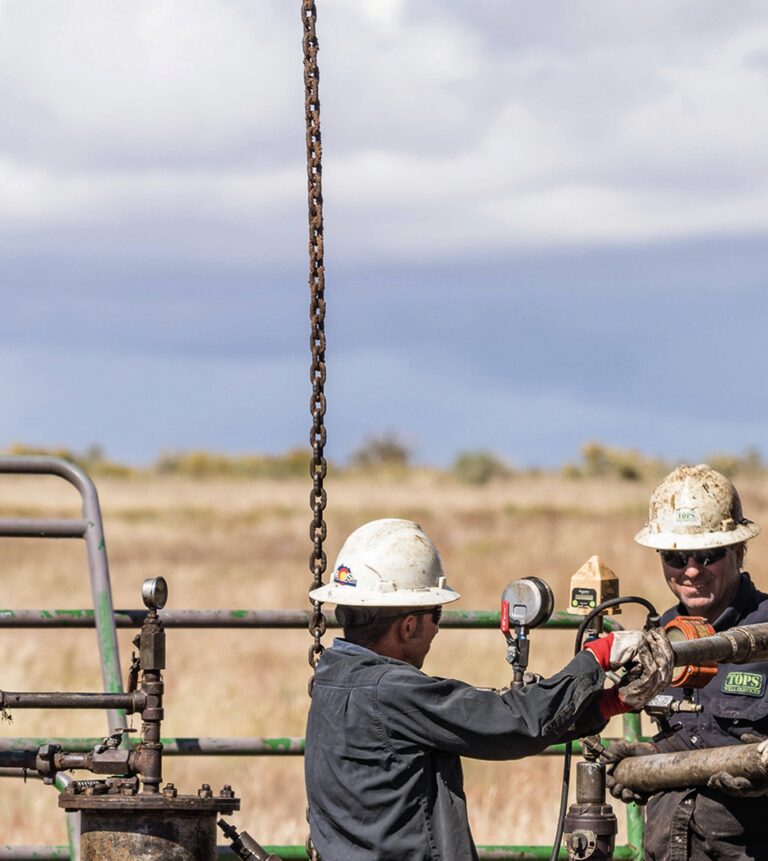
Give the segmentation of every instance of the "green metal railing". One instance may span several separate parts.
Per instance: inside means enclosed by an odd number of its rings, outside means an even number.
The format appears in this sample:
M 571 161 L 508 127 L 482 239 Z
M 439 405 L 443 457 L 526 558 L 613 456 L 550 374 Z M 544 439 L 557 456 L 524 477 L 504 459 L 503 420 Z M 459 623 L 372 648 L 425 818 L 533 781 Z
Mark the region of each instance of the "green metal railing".
M 168 737 L 162 739 L 164 756 L 301 756 L 304 752 L 304 739 L 300 737 Z M 160 615 L 167 627 L 184 628 L 305 628 L 310 616 L 308 611 L 201 610 L 197 611 L 161 611 Z M 89 610 L 0 610 L 0 627 L 34 627 L 85 628 L 95 626 L 95 615 Z M 551 847 L 524 845 L 482 845 L 478 847 L 479 858 L 503 861 L 534 861 L 551 857 Z M 102 739 L 93 737 L 67 738 L 18 737 L 0 739 L 0 750 L 17 750 L 33 748 L 45 743 L 59 744 L 66 751 L 86 752 Z M 631 803 L 627 808 L 627 843 L 615 847 L 614 858 L 641 861 L 643 853 L 644 823 L 642 810 Z M 499 611 L 446 611 L 441 622 L 441 629 L 499 629 L 500 619 Z M 65 846 L 0 846 L 0 861 L 75 859 L 75 853 Z M 139 627 L 146 613 L 142 610 L 115 610 L 114 616 L 116 627 Z M 623 719 L 624 739 L 632 741 L 641 739 L 640 716 L 628 713 Z M 566 613 L 556 613 L 543 627 L 552 629 L 577 628 L 579 620 Z M 304 846 L 264 847 L 286 860 L 308 858 Z M 543 755 L 563 756 L 565 745 L 559 744 L 548 748 Z M 219 847 L 219 857 L 237 857 L 227 847 Z M 576 754 L 581 753 L 581 745 L 577 742 L 572 746 Z M 559 858 L 567 859 L 567 852 L 561 847 Z M 336 622 L 331 613 L 329 627 L 335 626 Z
M 78 467 L 57 458 L 26 456 L 22 457 L 0 457 L 0 474 L 55 475 L 71 483 L 82 497 L 82 518 L 73 520 L 51 519 L 0 519 L 0 536 L 84 539 L 86 543 L 94 608 L 69 610 L 0 610 L 0 628 L 96 628 L 104 690 L 115 693 L 122 690 L 116 628 L 140 628 L 147 610 L 114 610 L 101 515 L 95 485 Z M 311 615 L 309 610 L 219 610 L 164 610 L 159 615 L 166 628 L 307 629 Z M 162 739 L 165 756 L 301 756 L 304 752 L 304 738 L 218 738 L 192 737 Z M 68 814 L 69 846 L 0 846 L 0 859 L 47 861 L 79 858 L 78 821 Z M 444 612 L 441 629 L 498 629 L 501 620 L 499 611 L 453 611 Z M 634 805 L 627 806 L 628 844 L 615 847 L 614 858 L 641 861 L 643 852 L 644 823 L 642 811 Z M 479 858 L 506 861 L 529 861 L 550 858 L 550 846 L 479 846 Z M 0 750 L 30 749 L 52 742 L 69 751 L 89 751 L 101 738 L 0 738 Z M 555 613 L 543 628 L 577 628 L 579 620 L 564 612 Z M 304 846 L 274 846 L 267 849 L 285 859 L 307 859 Z M 640 716 L 625 714 L 623 727 L 626 740 L 640 739 Z M 125 725 L 125 713 L 117 712 L 108 716 L 108 730 Z M 563 755 L 565 745 L 553 745 L 544 754 Z M 219 848 L 220 857 L 237 857 L 226 847 Z M 68 777 L 62 775 L 56 786 L 61 790 Z M 337 624 L 333 614 L 329 614 L 329 627 Z M 614 626 L 610 616 L 606 621 L 608 629 Z M 561 848 L 559 857 L 566 858 L 568 854 Z M 580 745 L 574 744 L 574 752 L 580 752 Z M 0 776 L 10 776 L 4 769 Z

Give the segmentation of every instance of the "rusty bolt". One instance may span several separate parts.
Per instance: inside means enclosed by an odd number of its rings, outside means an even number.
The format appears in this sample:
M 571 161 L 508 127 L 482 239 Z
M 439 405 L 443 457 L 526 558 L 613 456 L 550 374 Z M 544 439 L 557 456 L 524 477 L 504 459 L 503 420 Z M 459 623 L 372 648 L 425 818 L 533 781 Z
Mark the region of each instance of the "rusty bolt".
M 231 786 L 227 784 L 228 785 L 224 785 L 220 792 L 220 797 L 227 798 L 234 798 L 235 794 Z
M 169 783 L 163 788 L 162 792 L 163 796 L 167 798 L 174 798 L 177 796 L 178 792 L 174 784 L 173 783 Z
M 213 798 L 213 793 L 209 784 L 203 783 L 198 791 L 198 796 L 202 798 Z

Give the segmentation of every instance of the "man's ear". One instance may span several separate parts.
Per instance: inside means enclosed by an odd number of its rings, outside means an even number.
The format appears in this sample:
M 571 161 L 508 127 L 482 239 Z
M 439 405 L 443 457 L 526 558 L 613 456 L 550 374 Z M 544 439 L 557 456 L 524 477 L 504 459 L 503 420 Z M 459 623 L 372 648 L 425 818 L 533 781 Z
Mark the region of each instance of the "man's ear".
M 397 632 L 399 639 L 403 642 L 410 642 L 414 637 L 417 632 L 418 626 L 418 618 L 413 615 L 408 615 L 397 621 Z

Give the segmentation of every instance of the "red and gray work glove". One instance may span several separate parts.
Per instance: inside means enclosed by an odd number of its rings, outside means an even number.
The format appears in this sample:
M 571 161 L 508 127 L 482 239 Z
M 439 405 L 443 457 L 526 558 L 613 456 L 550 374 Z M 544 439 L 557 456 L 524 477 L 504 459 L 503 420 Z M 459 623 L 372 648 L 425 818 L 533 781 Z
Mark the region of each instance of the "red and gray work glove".
M 656 629 L 649 631 L 618 631 L 587 643 L 585 649 L 591 650 L 603 670 L 626 668 L 626 672 L 617 686 L 603 692 L 600 702 L 600 713 L 607 719 L 617 714 L 642 708 L 647 702 L 669 685 L 674 671 L 674 655 L 666 634 Z
M 643 806 L 651 795 L 632 790 L 617 781 L 613 774 L 617 764 L 627 757 L 647 755 L 658 753 L 657 746 L 649 742 L 630 742 L 619 740 L 611 743 L 609 747 L 602 752 L 601 756 L 606 762 L 606 787 L 612 796 L 626 803 L 633 802 Z
M 723 771 L 714 774 L 709 779 L 707 786 L 734 797 L 759 797 L 768 795 L 768 779 L 749 778 L 731 775 L 727 772 Z M 761 741 L 758 750 L 764 764 L 768 767 L 768 739 Z M 740 737 L 744 743 L 753 743 L 760 738 L 746 733 Z

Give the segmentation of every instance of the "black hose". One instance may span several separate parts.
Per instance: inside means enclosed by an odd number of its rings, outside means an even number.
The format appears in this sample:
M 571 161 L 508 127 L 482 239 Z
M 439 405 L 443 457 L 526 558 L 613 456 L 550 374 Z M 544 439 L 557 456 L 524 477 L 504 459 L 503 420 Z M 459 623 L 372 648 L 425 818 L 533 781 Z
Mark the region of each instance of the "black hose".
M 636 603 L 642 605 L 649 611 L 644 628 L 646 630 L 658 627 L 660 618 L 656 609 L 652 603 L 646 599 L 635 596 L 626 596 L 608 599 L 595 607 L 584 617 L 577 630 L 574 652 L 574 656 L 581 652 L 583 636 L 590 622 L 600 613 L 612 607 L 627 603 Z M 572 755 L 572 742 L 568 741 L 565 746 L 562 782 L 557 828 L 550 861 L 557 861 L 559 854 L 567 811 Z

